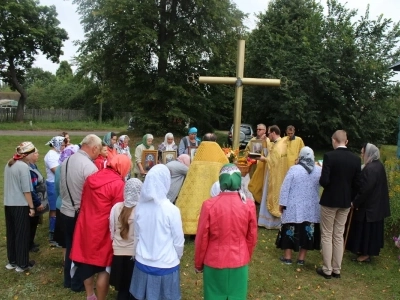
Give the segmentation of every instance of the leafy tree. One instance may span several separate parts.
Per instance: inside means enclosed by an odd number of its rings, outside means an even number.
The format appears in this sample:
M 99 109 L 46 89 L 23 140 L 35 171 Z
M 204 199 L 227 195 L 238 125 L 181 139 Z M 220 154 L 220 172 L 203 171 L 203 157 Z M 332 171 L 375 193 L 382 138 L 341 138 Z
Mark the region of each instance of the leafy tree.
M 39 1 L 33 0 L 21 0 L 17 1 L 9 0 L 4 0 L 0 2 L 0 77 L 8 83 L 12 89 L 17 90 L 21 95 L 18 105 L 16 118 L 18 122 L 23 120 L 23 109 L 26 103 L 27 95 L 26 91 L 23 85 L 26 73 L 32 66 L 34 60 L 34 56 L 40 51 L 49 59 L 54 62 L 58 62 L 58 57 L 63 54 L 61 49 L 64 41 L 68 39 L 66 31 L 59 27 L 56 10 L 54 6 L 43 6 L 39 5 Z
M 64 78 L 70 78 L 73 76 L 73 72 L 71 67 L 69 63 L 66 61 L 61 61 L 60 65 L 56 72 L 56 76 L 59 78 L 63 79 Z
M 215 89 L 205 85 L 195 86 L 187 83 L 187 74 L 197 73 L 217 75 L 235 71 L 236 41 L 244 32 L 242 21 L 245 15 L 229 0 L 167 0 L 156 1 L 146 0 L 142 1 L 122 0 L 117 2 L 109 0 L 75 0 L 82 18 L 86 39 L 80 43 L 79 67 L 90 77 L 95 78 L 101 93 L 98 99 L 109 102 L 113 110 L 123 109 L 134 110 L 141 130 L 151 130 L 156 133 L 183 128 L 185 121 L 189 119 L 203 128 L 210 128 L 215 116 L 213 112 L 222 103 L 232 103 L 233 89 L 229 97 L 224 93 L 219 92 L 220 97 L 217 102 L 213 101 L 210 90 Z M 231 110 L 224 113 L 231 115 Z
M 394 85 L 389 81 L 392 73 L 388 68 L 400 55 L 398 44 L 400 33 L 399 23 L 395 24 L 390 20 L 380 17 L 376 20 L 370 20 L 368 10 L 360 20 L 353 22 L 356 12 L 333 0 L 328 2 L 328 14 L 324 15 L 322 6 L 313 0 L 276 0 L 270 2 L 267 11 L 259 16 L 260 20 L 256 29 L 250 34 L 246 68 L 252 77 L 283 78 L 283 85 L 280 89 L 262 88 L 246 89 L 244 100 L 247 117 L 257 122 L 263 121 L 269 124 L 276 123 L 283 128 L 290 124 L 295 125 L 300 135 L 304 137 L 309 145 L 328 145 L 331 135 L 337 129 L 347 129 L 353 147 L 362 141 L 382 143 L 387 141 L 396 124 L 393 103 L 395 92 Z

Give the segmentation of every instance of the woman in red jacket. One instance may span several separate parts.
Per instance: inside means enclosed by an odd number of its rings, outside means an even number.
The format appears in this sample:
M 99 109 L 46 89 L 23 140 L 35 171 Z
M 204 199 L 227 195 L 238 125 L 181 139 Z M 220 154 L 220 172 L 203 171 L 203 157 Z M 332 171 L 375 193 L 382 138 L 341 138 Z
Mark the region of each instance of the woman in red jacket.
M 219 180 L 221 193 L 215 197 L 209 199 L 203 203 L 200 216 L 195 243 L 195 272 L 203 272 L 204 288 L 204 300 L 225 299 L 247 299 L 248 265 L 257 241 L 257 226 L 255 205 L 253 201 L 246 199 L 241 189 L 241 171 L 233 164 L 227 164 L 220 171 Z
M 118 155 L 113 157 L 107 164 L 106 168 L 95 173 L 87 178 L 83 188 L 80 211 L 74 232 L 73 243 L 70 256 L 76 267 L 74 276 L 79 276 L 84 282 L 88 300 L 101 299 L 106 299 L 109 286 L 109 276 L 113 253 L 109 229 L 109 217 L 111 209 L 115 204 L 124 200 L 123 193 L 125 184 L 124 180 L 131 167 L 130 159 L 125 155 Z M 97 291 L 97 299 L 94 293 L 94 275 L 98 273 L 96 285 Z

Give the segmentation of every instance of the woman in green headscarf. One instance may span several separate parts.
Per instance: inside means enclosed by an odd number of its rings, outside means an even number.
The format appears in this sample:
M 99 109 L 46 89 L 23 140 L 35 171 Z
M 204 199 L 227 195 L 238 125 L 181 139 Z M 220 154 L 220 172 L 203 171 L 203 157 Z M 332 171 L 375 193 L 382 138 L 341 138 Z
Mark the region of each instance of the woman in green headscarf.
M 253 201 L 245 198 L 244 194 L 241 190 L 241 173 L 235 164 L 225 164 L 220 172 L 219 181 L 221 191 L 218 195 L 207 200 L 203 203 L 200 215 L 195 243 L 195 272 L 204 272 L 203 277 L 204 300 L 222 299 L 247 299 L 248 264 L 250 260 L 257 241 L 257 226 L 255 205 Z
M 155 163 L 156 155 L 154 156 L 153 165 L 151 165 L 151 161 L 150 161 L 148 166 L 144 166 L 142 163 L 142 156 L 143 150 L 154 150 L 154 146 L 152 145 L 153 139 L 153 135 L 151 134 L 145 134 L 142 139 L 142 142 L 136 147 L 135 154 L 135 158 L 134 171 L 135 177 L 140 179 L 143 180 L 145 175 L 148 171 Z

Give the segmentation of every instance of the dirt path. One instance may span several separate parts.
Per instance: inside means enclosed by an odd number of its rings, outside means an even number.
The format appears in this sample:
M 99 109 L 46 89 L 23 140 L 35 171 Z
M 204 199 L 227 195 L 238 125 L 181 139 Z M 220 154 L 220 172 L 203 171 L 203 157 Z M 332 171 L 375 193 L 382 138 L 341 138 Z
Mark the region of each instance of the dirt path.
M 8 130 L 0 130 L 0 136 L 47 136 L 51 137 L 59 135 L 62 132 L 58 131 L 50 131 L 52 130 L 47 131 L 43 130 L 37 131 L 30 131 Z M 98 135 L 99 137 L 103 137 L 108 131 L 68 131 L 71 137 L 76 136 L 85 136 L 92 133 Z

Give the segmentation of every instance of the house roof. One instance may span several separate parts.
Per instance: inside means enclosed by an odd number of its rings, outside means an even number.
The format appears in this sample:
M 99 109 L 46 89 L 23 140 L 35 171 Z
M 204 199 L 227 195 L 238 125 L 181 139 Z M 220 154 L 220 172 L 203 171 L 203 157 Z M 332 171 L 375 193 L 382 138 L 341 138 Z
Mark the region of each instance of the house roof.
M 400 71 L 400 61 L 391 66 L 389 68 L 393 70 L 394 71 Z

